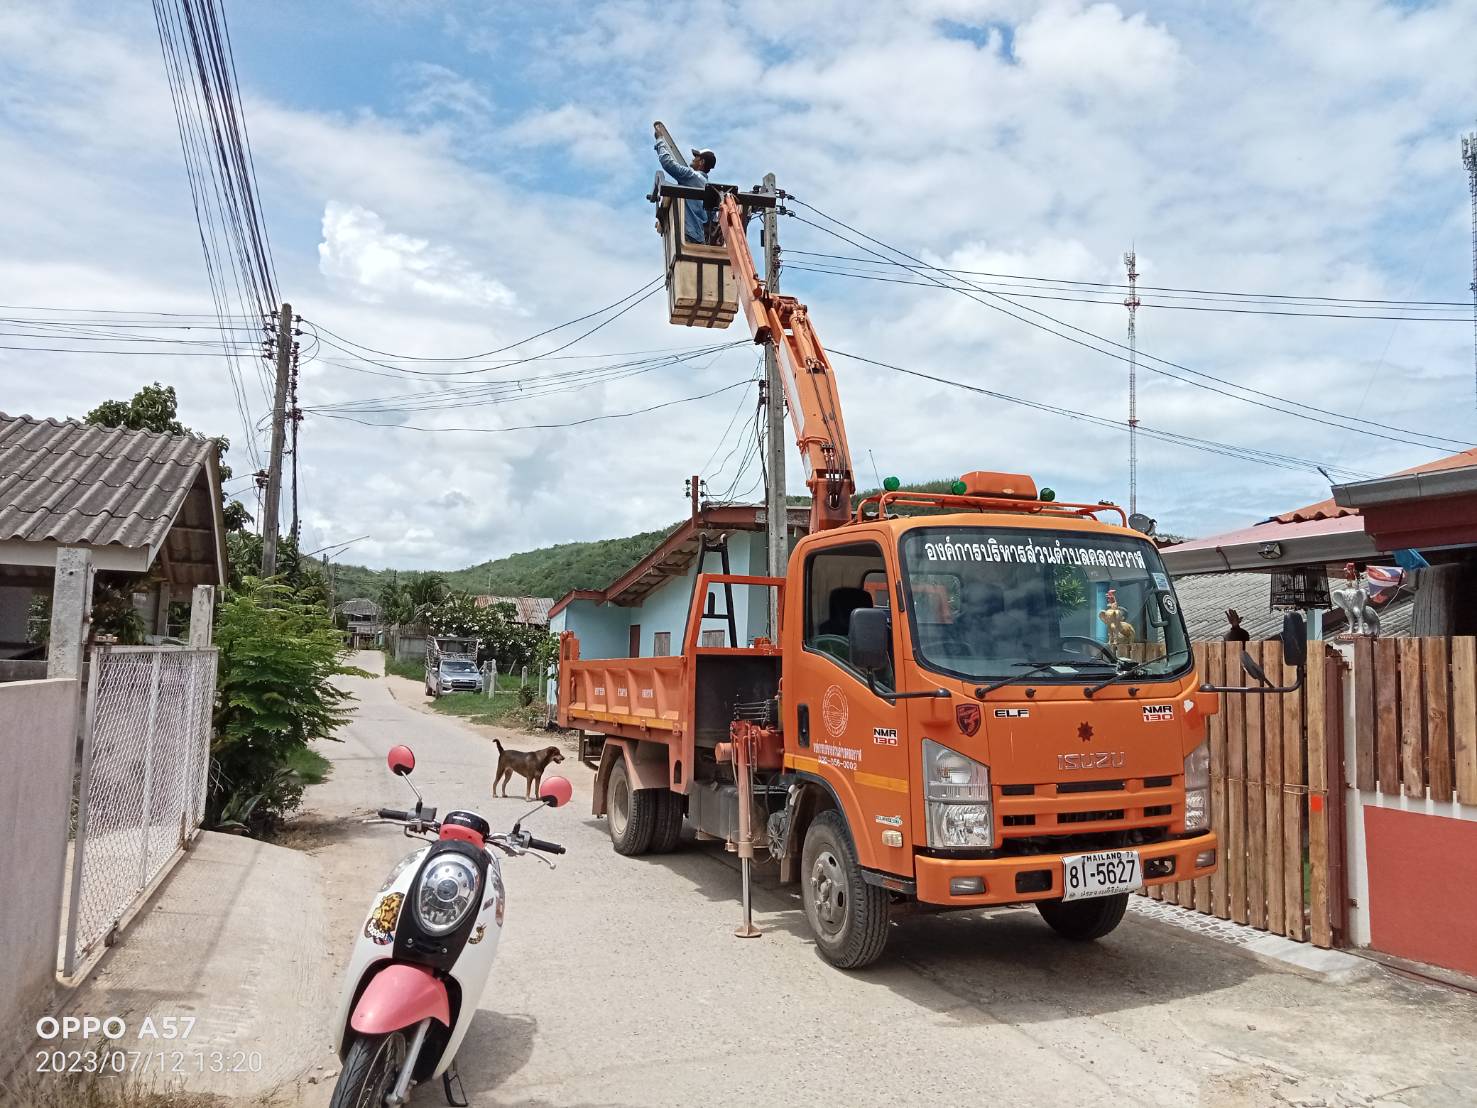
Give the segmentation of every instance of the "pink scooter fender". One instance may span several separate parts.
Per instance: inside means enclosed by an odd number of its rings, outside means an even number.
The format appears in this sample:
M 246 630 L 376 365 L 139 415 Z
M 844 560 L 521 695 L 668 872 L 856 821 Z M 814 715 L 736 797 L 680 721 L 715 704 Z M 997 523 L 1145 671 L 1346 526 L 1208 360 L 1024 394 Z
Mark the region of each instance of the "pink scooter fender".
M 436 1019 L 449 1028 L 451 1024 L 448 995 L 445 986 L 429 969 L 416 965 L 396 962 L 388 965 L 375 975 L 359 999 L 350 1020 L 350 1027 L 363 1034 L 382 1034 L 411 1027 L 428 1017 Z

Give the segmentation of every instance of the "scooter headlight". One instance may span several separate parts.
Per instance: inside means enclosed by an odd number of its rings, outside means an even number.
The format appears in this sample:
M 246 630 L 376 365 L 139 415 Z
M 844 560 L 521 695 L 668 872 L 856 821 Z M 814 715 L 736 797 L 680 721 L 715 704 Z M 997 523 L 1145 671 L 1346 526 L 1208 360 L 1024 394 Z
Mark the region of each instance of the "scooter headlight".
M 432 860 L 422 872 L 414 899 L 417 921 L 426 933 L 436 936 L 444 935 L 454 930 L 467 916 L 477 902 L 480 883 L 478 871 L 473 862 L 459 854 L 447 853 Z

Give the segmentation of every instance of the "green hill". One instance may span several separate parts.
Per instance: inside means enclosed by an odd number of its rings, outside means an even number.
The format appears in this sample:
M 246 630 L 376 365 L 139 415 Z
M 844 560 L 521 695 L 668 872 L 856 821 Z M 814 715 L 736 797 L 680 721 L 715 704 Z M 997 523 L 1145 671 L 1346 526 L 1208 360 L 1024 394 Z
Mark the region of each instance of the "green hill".
M 562 544 L 514 554 L 458 570 L 436 571 L 446 578 L 453 591 L 506 596 L 542 596 L 556 599 L 574 589 L 604 587 L 651 550 L 671 531 L 667 528 L 619 538 Z M 334 563 L 335 591 L 340 601 L 356 597 L 376 597 L 384 579 L 396 570 L 376 570 L 356 565 Z M 915 483 L 907 487 L 920 491 L 944 492 L 950 487 L 953 479 Z M 808 497 L 789 497 L 792 507 L 809 504 Z M 401 577 L 415 577 L 415 571 L 399 571 Z M 858 498 L 880 491 L 872 489 L 858 494 Z

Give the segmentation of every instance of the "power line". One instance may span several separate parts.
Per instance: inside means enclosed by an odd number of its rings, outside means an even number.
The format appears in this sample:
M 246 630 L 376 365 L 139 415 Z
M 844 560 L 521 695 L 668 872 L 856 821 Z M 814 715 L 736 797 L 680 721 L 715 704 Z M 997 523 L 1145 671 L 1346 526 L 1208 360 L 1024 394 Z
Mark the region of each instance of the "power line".
M 656 287 L 665 281 L 665 273 L 648 281 L 632 292 L 609 304 L 578 317 L 560 323 L 500 348 L 469 355 L 437 356 L 394 354 L 355 342 L 314 321 L 306 320 L 318 332 L 363 351 L 391 360 L 425 362 L 461 362 L 476 361 L 509 351 L 568 327 L 592 319 L 640 297 L 610 319 L 543 356 L 567 348 L 625 313 L 656 291 Z M 420 372 L 430 375 L 433 371 L 417 371 L 390 366 L 406 373 Z M 356 351 L 337 346 L 341 350 L 361 358 Z M 483 370 L 450 371 L 443 375 L 454 375 L 458 372 L 479 372 Z M 377 365 L 384 364 L 371 359 L 362 359 Z M 506 364 L 519 364 L 515 361 Z
M 791 262 L 787 269 L 856 279 L 921 287 L 973 288 L 1013 300 L 1025 299 L 1113 306 L 1120 306 L 1120 299 L 1085 296 L 1060 295 L 1019 290 L 1035 286 L 1003 286 L 962 282 L 958 285 L 912 280 L 840 268 Z M 1298 311 L 1240 307 L 1165 303 L 1151 298 L 1140 300 L 1143 306 L 1158 309 L 1293 318 L 1383 321 L 1448 322 L 1469 323 L 1468 316 L 1400 315 L 1321 311 Z M 892 263 L 904 271 L 911 271 L 913 267 Z M 936 269 L 940 273 L 954 274 L 960 271 Z M 1001 292 L 1002 286 L 1012 291 Z
M 1285 469 L 1319 472 L 1324 469 L 1354 477 L 1369 476 L 1361 472 L 1292 455 L 1212 440 L 1159 429 L 1140 423 L 1138 433 L 1175 445 L 1245 461 L 1250 461 Z M 830 348 L 830 353 L 855 361 L 1018 405 L 1102 427 L 1126 432 L 1129 424 L 1056 405 L 1030 400 L 980 386 Z
M 752 379 L 746 377 L 718 389 L 629 411 L 591 416 L 568 422 L 532 424 L 504 427 L 430 427 L 407 424 L 392 424 L 373 422 L 342 414 L 323 413 L 323 418 L 344 420 L 367 426 L 392 430 L 410 430 L 439 433 L 451 432 L 503 433 L 516 431 L 562 429 L 581 426 L 596 422 L 629 418 L 687 403 L 710 398 L 753 383 Z
M 1255 300 L 1298 301 L 1356 305 L 1361 304 L 1435 309 L 1467 306 L 1466 302 L 1429 300 L 1337 297 L 1320 295 L 1256 293 L 1160 286 L 1138 285 L 1138 292 L 1160 292 L 1167 298 L 1246 299 Z M 992 277 L 1004 281 L 1022 281 L 1066 289 L 1086 287 L 1110 290 L 1114 295 L 1129 288 L 1127 284 L 1064 278 L 1055 278 L 969 269 L 933 266 L 936 271 L 949 274 Z M 793 256 L 813 257 L 870 266 L 901 264 L 896 262 L 852 255 L 840 255 L 793 249 L 786 252 Z
M 1192 380 L 1152 365 L 1144 366 L 1156 373 L 1239 401 L 1343 430 L 1426 449 L 1466 448 L 1475 444 L 1338 413 L 1223 379 L 1140 350 L 1139 357 L 1172 367 L 1201 380 Z M 914 263 L 910 268 L 939 286 L 960 293 L 973 301 L 1025 324 L 1095 352 L 1123 361 L 1129 359 L 1116 351 L 1128 349 L 1122 343 L 1065 322 L 1039 310 L 1014 302 L 1010 297 L 985 289 L 977 290 L 1023 311 L 1047 320 L 1056 326 L 1088 337 L 1091 342 L 1074 337 L 996 304 L 971 295 L 969 290 L 949 285 L 926 272 L 934 267 L 791 196 L 790 200 L 859 236 Z M 838 232 L 790 212 L 796 219 L 878 257 L 884 256 Z M 1248 394 L 1244 396 L 1211 385 L 1208 380 Z M 1385 433 L 1394 431 L 1428 441 L 1424 442 Z M 1285 408 L 1253 398 L 1261 397 L 1291 406 Z M 1321 415 L 1347 421 L 1342 423 L 1318 417 Z M 1093 343 L 1100 343 L 1117 349 L 1106 349 Z

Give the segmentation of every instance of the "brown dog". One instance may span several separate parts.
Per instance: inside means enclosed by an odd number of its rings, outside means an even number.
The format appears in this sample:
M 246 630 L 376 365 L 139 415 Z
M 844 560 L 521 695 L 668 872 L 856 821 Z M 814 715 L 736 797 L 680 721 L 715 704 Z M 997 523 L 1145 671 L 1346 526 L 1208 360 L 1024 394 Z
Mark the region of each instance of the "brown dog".
M 493 795 L 498 796 L 498 787 L 502 787 L 502 796 L 507 797 L 506 787 L 514 772 L 525 777 L 525 799 L 533 799 L 540 785 L 542 774 L 550 763 L 562 763 L 565 759 L 557 746 L 550 746 L 537 751 L 505 750 L 499 740 L 493 739 L 500 754 L 493 784 Z

